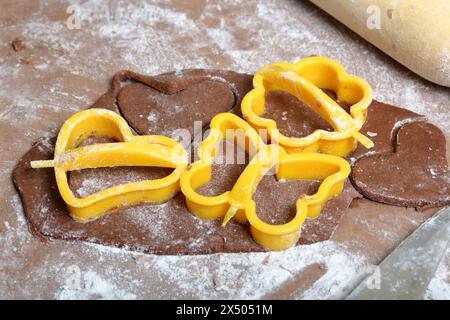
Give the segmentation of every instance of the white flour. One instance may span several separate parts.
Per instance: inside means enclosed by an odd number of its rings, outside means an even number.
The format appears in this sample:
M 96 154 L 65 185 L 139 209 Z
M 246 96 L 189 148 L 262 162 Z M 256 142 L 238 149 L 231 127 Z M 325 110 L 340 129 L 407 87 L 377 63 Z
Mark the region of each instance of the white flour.
M 29 51 L 23 58 L 29 59 L 29 65 L 20 63 L 15 53 L 0 55 L 0 123 L 11 126 L 11 133 L 17 135 L 18 142 L 11 153 L 5 152 L 0 159 L 3 166 L 0 177 L 8 180 L 19 156 L 28 149 L 30 142 L 58 127 L 63 119 L 88 106 L 106 89 L 106 82 L 117 70 L 126 68 L 147 74 L 154 74 L 184 68 L 220 68 L 252 73 L 267 63 L 280 60 L 293 61 L 312 54 L 323 55 L 340 60 L 349 71 L 367 79 L 373 87 L 376 98 L 384 102 L 396 104 L 426 115 L 445 131 L 450 132 L 450 113 L 442 101 L 450 101 L 449 91 L 430 84 L 414 76 L 405 76 L 406 71 L 336 23 L 326 22 L 319 10 L 300 1 L 287 0 L 279 1 L 197 1 L 196 9 L 190 10 L 166 0 L 154 1 L 150 4 L 138 1 L 106 4 L 106 1 L 69 1 L 80 6 L 81 12 L 81 30 L 68 30 L 63 20 L 52 17 L 48 2 L 39 2 L 33 13 L 18 24 L 1 26 L 1 30 L 13 32 L 25 40 Z M 60 241 L 41 244 L 27 230 L 19 198 L 10 187 L 10 202 L 1 205 L 9 214 L 0 229 L 0 296 L 67 299 L 92 298 L 112 298 L 129 299 L 146 297 L 159 298 L 182 297 L 203 298 L 258 298 L 271 291 L 312 263 L 323 263 L 327 268 L 326 274 L 303 294 L 302 298 L 341 298 L 367 271 L 369 266 L 361 257 L 352 255 L 332 242 L 296 247 L 283 252 L 200 256 L 178 256 L 168 257 L 136 254 L 123 249 Z M 447 265 L 442 264 L 429 287 L 427 298 L 450 298 Z M 66 286 L 70 274 L 65 271 L 73 265 L 80 269 L 78 286 Z M 3 270 L 16 270 L 22 281 L 6 277 Z M 9 39 L 3 39 L 1 50 L 9 50 Z M 26 261 L 33 256 L 35 268 L 30 270 Z M 23 132 L 15 127 L 16 122 L 28 130 Z M 36 248 L 45 253 L 34 258 Z M 49 116 L 43 117 L 40 110 L 45 110 Z M 143 115 L 153 121 L 154 115 Z

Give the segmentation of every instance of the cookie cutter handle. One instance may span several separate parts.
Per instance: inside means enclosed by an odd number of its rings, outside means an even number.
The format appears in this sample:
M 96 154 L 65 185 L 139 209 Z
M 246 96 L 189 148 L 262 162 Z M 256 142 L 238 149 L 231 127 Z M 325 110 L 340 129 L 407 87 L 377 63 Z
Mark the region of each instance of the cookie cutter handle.
M 363 145 L 365 148 L 369 149 L 373 147 L 374 147 L 374 142 L 370 139 L 358 131 L 359 132 L 353 132 L 352 134 L 353 138 Z
M 230 192 L 230 207 L 226 213 L 223 220 L 222 226 L 224 226 L 234 217 L 239 221 L 243 222 L 247 221 L 245 210 L 247 204 L 253 201 L 252 198 L 257 186 L 262 178 L 268 171 L 277 166 L 280 158 L 280 148 L 276 145 L 266 145 L 260 146 L 260 150 L 250 162 L 240 176 Z
M 53 160 L 34 160 L 36 161 L 31 161 L 30 164 L 31 168 L 35 169 L 50 168 L 54 168 L 55 166 L 55 161 Z

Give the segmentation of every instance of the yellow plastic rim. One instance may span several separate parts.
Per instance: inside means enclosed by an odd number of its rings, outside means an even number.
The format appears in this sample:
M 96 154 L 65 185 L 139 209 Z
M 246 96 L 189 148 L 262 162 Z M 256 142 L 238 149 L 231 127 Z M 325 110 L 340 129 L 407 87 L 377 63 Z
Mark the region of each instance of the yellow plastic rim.
M 280 250 L 288 248 L 296 243 L 300 235 L 301 227 L 306 217 L 315 218 L 320 212 L 325 202 L 342 191 L 346 179 L 350 173 L 350 165 L 343 159 L 333 155 L 314 153 L 306 153 L 288 154 L 282 147 L 275 145 L 266 145 L 251 126 L 234 114 L 225 113 L 215 116 L 211 123 L 211 133 L 202 143 L 199 150 L 200 159 L 184 172 L 181 178 L 181 189 L 186 198 L 187 206 L 191 212 L 204 219 L 224 218 L 224 224 L 233 218 L 241 222 L 249 222 L 252 235 L 255 241 L 269 250 Z M 256 206 L 253 200 L 253 195 L 259 183 L 264 175 L 275 166 L 279 167 L 276 174 L 277 179 L 318 179 L 323 180 L 316 194 L 299 198 L 296 203 L 297 212 L 295 218 L 284 225 L 271 225 L 261 220 L 256 213 Z M 212 164 L 219 141 L 225 137 L 224 133 L 226 129 L 240 129 L 244 131 L 248 140 L 245 145 L 246 149 L 253 147 L 257 151 L 231 190 L 225 192 L 220 195 L 211 197 L 198 194 L 195 190 L 210 181 L 211 177 Z
M 245 96 L 242 102 L 241 108 L 244 118 L 256 129 L 266 129 L 269 139 L 283 147 L 288 153 L 305 152 L 321 152 L 341 156 L 345 156 L 355 149 L 357 141 L 369 149 L 373 146 L 372 141 L 359 132 L 366 119 L 367 110 L 372 100 L 372 89 L 366 81 L 360 78 L 346 73 L 344 67 L 332 59 L 321 57 L 311 57 L 294 63 L 280 62 L 267 65 L 256 73 L 253 81 L 254 89 Z M 288 92 L 304 102 L 320 115 L 333 127 L 335 131 L 316 130 L 311 134 L 305 137 L 288 137 L 280 133 L 274 120 L 263 117 L 265 110 L 265 94 L 275 90 L 282 90 Z M 324 89 L 332 90 L 336 93 L 339 100 L 351 105 L 349 114 L 324 92 Z
M 35 161 L 30 162 L 33 168 L 41 168 L 54 167 L 56 180 L 59 191 L 69 210 L 72 217 L 79 222 L 88 222 L 96 219 L 111 209 L 143 202 L 153 202 L 158 203 L 165 202 L 179 192 L 179 179 L 187 167 L 188 160 L 186 152 L 181 144 L 170 138 L 156 135 L 138 136 L 133 135 L 126 121 L 118 114 L 105 109 L 88 109 L 74 115 L 64 123 L 58 135 L 53 160 Z M 163 178 L 122 184 L 105 189 L 83 198 L 77 198 L 70 189 L 67 177 L 68 171 L 92 168 L 111 167 L 115 166 L 145 166 L 173 168 L 172 173 Z M 113 138 L 120 142 L 98 144 L 79 147 L 82 142 L 93 134 Z

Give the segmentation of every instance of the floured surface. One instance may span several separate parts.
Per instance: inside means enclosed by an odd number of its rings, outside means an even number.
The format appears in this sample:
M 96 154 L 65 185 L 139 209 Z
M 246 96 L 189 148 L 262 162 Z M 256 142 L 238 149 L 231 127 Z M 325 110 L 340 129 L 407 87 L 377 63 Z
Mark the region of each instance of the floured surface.
M 269 62 L 280 60 L 292 61 L 313 54 L 326 55 L 341 61 L 351 72 L 367 79 L 372 84 L 376 99 L 392 104 L 400 105 L 425 115 L 448 134 L 450 130 L 450 116 L 448 112 L 449 91 L 422 80 L 377 51 L 311 5 L 302 1 L 238 1 L 226 5 L 219 1 L 198 1 L 190 8 L 192 2 L 166 1 L 143 4 L 137 1 L 109 7 L 99 1 L 86 1 L 81 7 L 83 15 L 80 30 L 68 30 L 65 24 L 67 3 L 57 4 L 43 2 L 13 1 L 4 5 L 0 18 L 2 26 L 0 54 L 0 128 L 9 134 L 1 138 L 4 152 L 0 155 L 2 183 L 0 233 L 2 258 L 0 262 L 0 296 L 8 298 L 19 297 L 38 298 L 101 298 L 240 297 L 261 296 L 273 290 L 285 280 L 294 278 L 309 259 L 331 251 L 336 245 L 344 255 L 322 257 L 329 261 L 327 274 L 295 297 L 342 297 L 371 263 L 377 263 L 412 230 L 400 230 L 393 233 L 371 230 L 364 210 L 356 214 L 349 212 L 344 218 L 353 223 L 360 223 L 362 232 L 359 236 L 346 234 L 344 228 L 334 242 L 327 242 L 329 249 L 324 251 L 321 245 L 303 246 L 281 253 L 242 255 L 218 255 L 193 257 L 159 257 L 137 254 L 90 245 L 60 241 L 41 242 L 28 233 L 19 199 L 10 180 L 12 170 L 17 160 L 28 150 L 31 143 L 49 131 L 55 131 L 68 116 L 91 105 L 108 87 L 110 77 L 119 69 L 130 69 L 149 74 L 190 67 L 227 68 L 252 73 L 259 67 Z M 444 261 L 429 288 L 428 298 L 448 298 L 448 264 Z M 366 240 L 360 236 L 369 232 L 378 243 L 370 255 L 364 248 L 356 249 Z M 411 222 L 412 229 L 424 220 L 423 216 L 408 209 L 411 215 L 400 215 Z M 9 45 L 17 36 L 24 40 L 26 48 L 17 52 Z M 245 290 L 226 279 L 247 278 Z M 299 266 L 290 272 L 278 267 L 293 261 Z M 392 212 L 390 207 L 380 218 L 389 231 L 388 215 Z M 219 263 L 224 267 L 216 278 L 211 271 Z M 134 19 L 123 19 L 124 14 L 132 14 Z M 334 243 L 345 242 L 345 246 Z

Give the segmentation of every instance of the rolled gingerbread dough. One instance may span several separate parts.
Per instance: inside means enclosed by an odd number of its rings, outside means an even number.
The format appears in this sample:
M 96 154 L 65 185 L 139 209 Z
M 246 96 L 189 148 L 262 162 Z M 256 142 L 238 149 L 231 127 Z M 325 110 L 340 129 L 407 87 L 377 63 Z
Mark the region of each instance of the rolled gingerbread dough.
M 54 139 L 44 138 L 35 143 L 18 164 L 14 172 L 14 181 L 20 193 L 31 230 L 38 236 L 69 240 L 80 240 L 155 254 L 201 254 L 225 252 L 252 252 L 265 250 L 253 241 L 248 226 L 231 221 L 226 228 L 221 228 L 221 220 L 202 221 L 187 210 L 184 197 L 181 193 L 162 205 L 146 204 L 120 209 L 88 224 L 80 224 L 71 219 L 57 189 L 53 170 L 35 170 L 30 168 L 29 161 L 51 158 L 54 152 Z M 137 132 L 168 133 L 182 126 L 190 130 L 192 113 L 199 113 L 194 100 L 208 102 L 201 105 L 200 115 L 206 122 L 224 107 L 236 112 L 241 98 L 251 89 L 251 76 L 227 71 L 196 69 L 150 77 L 127 71 L 121 71 L 114 76 L 111 89 L 97 100 L 93 106 L 107 108 L 123 115 Z M 376 157 L 368 157 L 368 153 L 374 150 L 378 156 L 391 150 L 393 129 L 406 122 L 421 121 L 425 124 L 425 117 L 407 110 L 374 101 L 370 107 L 366 123 L 361 132 L 375 140 L 375 148 L 370 150 L 360 147 L 351 155 L 363 174 L 353 177 L 353 183 L 357 184 L 362 194 L 375 201 L 382 201 L 397 205 L 420 206 L 414 202 L 420 196 L 408 193 L 409 201 L 398 189 L 399 184 L 389 183 L 390 202 L 386 201 L 385 189 L 379 189 L 377 184 L 385 175 L 372 174 L 371 161 Z M 274 176 L 267 175 L 259 183 L 254 195 L 259 217 L 268 223 L 279 224 L 291 220 L 296 211 L 295 201 L 299 196 L 315 193 L 319 185 L 317 181 L 307 180 L 277 181 Z M 267 95 L 266 116 L 275 119 L 285 133 L 291 136 L 304 136 L 316 129 L 333 130 L 319 115 L 311 112 L 309 107 L 285 92 L 274 91 Z M 128 182 L 159 178 L 168 175 L 167 171 L 160 168 L 117 167 L 79 170 L 69 173 L 69 183 L 72 190 L 78 197 L 84 197 L 105 188 Z M 329 201 L 317 219 L 308 219 L 303 226 L 299 244 L 309 244 L 326 240 L 332 237 L 341 220 L 357 198 L 362 197 L 348 181 L 343 192 Z M 213 166 L 213 179 L 198 190 L 201 194 L 214 196 L 231 189 L 246 165 L 230 165 L 223 162 Z M 374 215 L 389 211 L 398 220 L 408 211 L 395 209 L 376 202 L 370 202 Z M 179 112 L 164 116 L 165 127 L 160 127 L 154 118 L 146 116 L 153 111 L 175 110 L 177 105 L 184 106 Z M 403 180 L 397 178 L 397 182 L 419 180 L 426 186 L 431 178 L 417 175 L 415 171 L 407 170 Z M 438 193 L 428 194 L 426 205 L 444 205 Z M 390 168 L 411 166 L 412 160 L 408 156 L 408 163 L 393 161 Z M 84 143 L 112 142 L 103 137 L 96 137 Z M 421 167 L 429 162 L 422 156 L 416 157 Z M 203 83 L 207 85 L 207 90 L 199 91 L 193 90 Z M 421 131 L 411 139 L 419 140 Z M 365 162 L 362 167 L 358 164 L 360 159 Z M 426 139 L 424 148 L 431 143 Z M 383 225 L 389 218 L 383 217 Z M 348 236 L 340 234 L 340 240 Z M 234 100 L 225 98 L 235 96 Z M 396 202 L 401 195 L 401 202 Z

